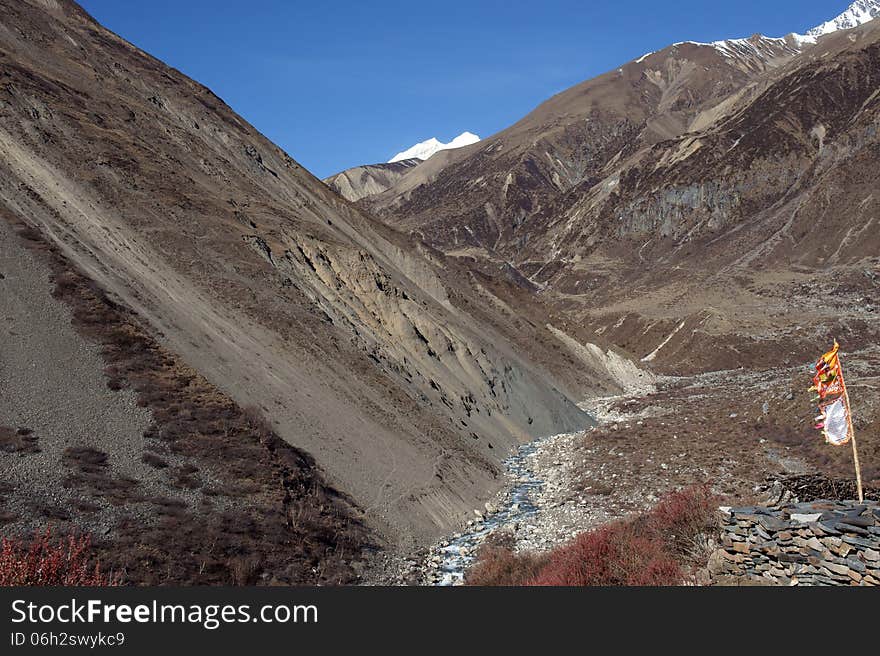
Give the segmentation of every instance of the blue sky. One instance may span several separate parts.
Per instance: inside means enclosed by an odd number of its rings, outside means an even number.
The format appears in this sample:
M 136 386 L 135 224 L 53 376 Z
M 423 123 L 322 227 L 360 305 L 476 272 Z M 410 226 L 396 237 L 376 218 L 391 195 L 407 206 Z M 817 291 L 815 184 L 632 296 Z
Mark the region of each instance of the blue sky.
M 402 149 L 433 136 L 445 142 L 466 129 L 485 137 L 510 125 L 553 94 L 648 52 L 682 40 L 708 41 L 761 33 L 773 36 L 804 30 L 840 14 L 850 3 L 846 0 L 734 0 L 718 3 L 701 0 L 630 0 L 623 2 L 588 0 L 427 1 L 271 0 L 79 0 L 95 18 L 126 39 L 206 85 L 257 128 L 320 178 L 357 164 L 385 161 Z

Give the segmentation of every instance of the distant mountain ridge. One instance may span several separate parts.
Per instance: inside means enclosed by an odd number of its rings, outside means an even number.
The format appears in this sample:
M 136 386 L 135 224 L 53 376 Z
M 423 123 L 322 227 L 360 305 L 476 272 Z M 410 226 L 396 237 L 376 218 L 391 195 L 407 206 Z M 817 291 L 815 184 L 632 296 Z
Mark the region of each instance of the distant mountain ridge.
M 413 168 L 388 190 L 361 200 L 360 205 L 485 275 L 505 275 L 539 294 L 569 320 L 580 323 L 656 368 L 676 373 L 789 360 L 803 339 L 845 330 L 859 344 L 876 336 L 861 301 L 877 265 L 871 254 L 880 249 L 871 225 L 880 208 L 868 172 L 878 169 L 878 100 L 876 79 L 880 78 L 880 22 L 874 20 L 880 1 L 856 1 L 843 14 L 799 36 L 767 37 L 760 35 L 711 43 L 681 42 L 648 54 L 554 96 L 513 125 L 467 149 L 443 153 Z M 798 296 L 802 267 L 841 267 L 835 274 L 855 296 L 843 312 L 824 295 L 801 316 L 787 303 Z
M 354 202 L 371 195 L 379 194 L 391 187 L 414 167 L 422 163 L 420 158 L 410 158 L 392 162 L 354 167 L 329 177 L 323 180 L 329 187 L 348 200 Z
M 815 44 L 818 38 L 842 30 L 853 28 L 872 20 L 880 14 L 880 0 L 857 0 L 843 12 L 834 18 L 808 30 L 803 34 L 793 32 L 781 37 L 771 37 L 757 34 L 747 38 L 734 38 L 708 42 L 687 41 L 676 44 L 688 43 L 715 47 L 726 56 L 736 56 L 737 52 L 744 48 L 754 48 L 756 44 L 775 44 L 779 47 L 788 48 L 798 52 L 803 46 Z M 640 61 L 652 53 L 648 53 L 636 61 Z
M 348 200 L 353 202 L 382 193 L 396 184 L 411 170 L 436 154 L 445 151 L 451 151 L 480 141 L 479 136 L 469 132 L 464 132 L 448 143 L 443 143 L 435 138 L 431 138 L 395 155 L 389 162 L 356 166 L 328 177 L 322 180 L 333 190 Z
M 742 77 L 738 82 L 722 87 L 730 91 L 747 82 L 748 77 L 779 65 L 815 43 L 819 37 L 863 24 L 880 14 L 880 0 L 857 0 L 838 16 L 801 34 L 791 33 L 783 37 L 771 37 L 758 34 L 745 38 L 732 38 L 708 43 L 693 41 L 680 42 L 660 51 L 648 52 L 629 64 L 640 64 L 660 53 L 665 53 L 671 48 L 706 47 L 717 51 L 735 71 L 717 71 L 722 77 L 732 75 Z M 384 194 L 385 198 L 376 199 L 374 207 L 381 212 L 390 204 L 395 205 L 412 194 L 426 181 L 434 178 L 436 172 L 458 157 L 460 153 L 456 152 L 417 170 L 388 169 L 380 164 L 358 166 L 329 177 L 324 180 L 332 189 L 349 200 L 355 201 L 371 199 Z M 411 159 L 418 163 L 443 150 L 452 149 L 482 141 L 476 136 L 466 131 L 447 144 L 431 138 L 395 155 L 388 163 Z M 682 78 L 680 74 L 664 94 L 676 93 L 681 88 Z M 721 97 L 724 93 L 716 93 L 713 97 Z M 685 128 L 679 125 L 673 132 Z M 668 128 L 663 128 L 661 134 L 665 134 Z M 566 176 L 559 174 L 563 181 Z

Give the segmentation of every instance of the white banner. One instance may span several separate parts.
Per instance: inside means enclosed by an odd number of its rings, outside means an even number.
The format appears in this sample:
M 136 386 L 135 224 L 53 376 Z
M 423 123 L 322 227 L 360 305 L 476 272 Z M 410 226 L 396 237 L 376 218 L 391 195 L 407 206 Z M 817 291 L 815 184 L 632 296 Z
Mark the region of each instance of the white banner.
M 823 432 L 828 443 L 835 445 L 842 445 L 847 443 L 850 439 L 848 418 L 845 404 L 843 398 L 839 398 L 834 402 L 824 408 L 824 428 Z

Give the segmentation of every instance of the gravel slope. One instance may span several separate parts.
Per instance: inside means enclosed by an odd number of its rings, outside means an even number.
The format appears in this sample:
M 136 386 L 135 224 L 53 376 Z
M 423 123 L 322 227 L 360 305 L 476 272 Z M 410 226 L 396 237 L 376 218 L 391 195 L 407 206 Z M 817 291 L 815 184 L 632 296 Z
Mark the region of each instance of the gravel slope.
M 108 462 L 111 475 L 136 479 L 147 485 L 160 474 L 140 460 L 144 449 L 143 431 L 151 424 L 150 411 L 137 407 L 133 392 L 109 390 L 98 346 L 87 341 L 72 328 L 70 310 L 52 297 L 48 271 L 43 263 L 23 247 L 11 227 L 0 220 L 0 313 L 3 334 L 0 349 L 0 426 L 31 429 L 37 439 L 38 453 L 17 453 L 0 450 L 0 480 L 8 492 L 4 511 L 18 516 L 9 529 L 39 528 L 45 524 L 44 514 L 61 518 L 68 515 L 70 507 L 85 500 L 77 491 L 62 484 L 69 472 L 63 462 L 64 450 L 70 447 L 89 447 L 112 455 Z M 99 513 L 91 530 L 107 528 L 111 517 L 108 513 Z

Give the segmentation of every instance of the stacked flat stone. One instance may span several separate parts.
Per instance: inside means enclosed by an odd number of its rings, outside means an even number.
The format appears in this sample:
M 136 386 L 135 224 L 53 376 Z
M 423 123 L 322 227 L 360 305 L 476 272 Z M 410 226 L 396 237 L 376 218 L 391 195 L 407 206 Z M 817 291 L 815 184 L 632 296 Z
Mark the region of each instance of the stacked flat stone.
M 817 500 L 774 507 L 759 507 L 721 508 L 723 520 L 720 548 L 713 554 L 710 567 L 714 574 L 743 577 L 771 584 L 788 585 L 880 585 L 880 504 L 875 501 L 858 502 Z

